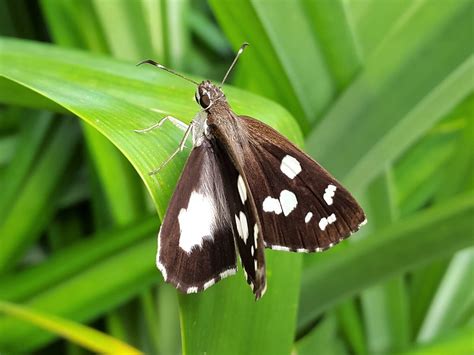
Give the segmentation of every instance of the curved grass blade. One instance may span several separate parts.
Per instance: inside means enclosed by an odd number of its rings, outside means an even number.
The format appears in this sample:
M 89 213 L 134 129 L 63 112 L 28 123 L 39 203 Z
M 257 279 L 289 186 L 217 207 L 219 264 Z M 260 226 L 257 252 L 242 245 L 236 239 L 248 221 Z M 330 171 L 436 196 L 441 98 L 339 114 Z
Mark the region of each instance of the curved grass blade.
M 140 351 L 110 336 L 92 328 L 49 314 L 30 309 L 30 308 L 13 304 L 5 301 L 0 301 L 0 311 L 11 316 L 33 324 L 63 337 L 91 351 L 101 353 L 115 353 L 142 354 Z

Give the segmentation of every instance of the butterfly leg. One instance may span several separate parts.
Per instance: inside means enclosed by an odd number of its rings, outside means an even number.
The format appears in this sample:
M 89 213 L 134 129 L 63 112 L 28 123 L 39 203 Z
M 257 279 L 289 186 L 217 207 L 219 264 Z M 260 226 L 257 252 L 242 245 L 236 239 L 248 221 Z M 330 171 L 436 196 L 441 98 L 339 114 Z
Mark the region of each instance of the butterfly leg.
M 150 172 L 149 171 L 149 175 L 154 175 L 156 174 L 165 166 L 179 153 L 184 150 L 186 141 L 188 138 L 192 130 L 193 124 L 191 123 L 192 124 L 188 125 L 184 135 L 179 145 L 179 146 L 172 155 L 157 168 Z
M 134 130 L 134 132 L 139 133 L 146 133 L 160 127 L 168 120 L 174 125 L 183 131 L 187 130 L 189 126 L 183 122 L 176 118 L 171 116 L 165 116 L 158 122 L 147 128 L 138 130 Z

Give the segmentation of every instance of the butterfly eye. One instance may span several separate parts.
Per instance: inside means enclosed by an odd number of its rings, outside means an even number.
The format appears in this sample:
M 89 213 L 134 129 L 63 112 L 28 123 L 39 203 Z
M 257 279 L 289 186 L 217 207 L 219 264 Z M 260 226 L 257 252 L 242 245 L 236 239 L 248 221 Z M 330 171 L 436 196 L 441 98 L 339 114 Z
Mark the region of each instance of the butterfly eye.
M 200 100 L 199 93 L 198 90 L 195 94 L 195 101 L 199 104 L 200 104 Z
M 210 103 L 210 99 L 208 95 L 206 94 L 202 94 L 204 95 L 200 96 L 199 105 L 200 103 L 201 107 L 205 109 L 209 107 Z

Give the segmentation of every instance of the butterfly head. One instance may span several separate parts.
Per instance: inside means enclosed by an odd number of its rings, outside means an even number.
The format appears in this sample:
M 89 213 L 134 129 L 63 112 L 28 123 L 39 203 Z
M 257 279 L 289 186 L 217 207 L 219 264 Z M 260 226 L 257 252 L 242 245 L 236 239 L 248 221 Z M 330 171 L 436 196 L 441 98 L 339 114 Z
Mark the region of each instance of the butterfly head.
M 205 110 L 209 109 L 212 106 L 219 101 L 225 101 L 225 96 L 220 87 L 215 85 L 208 80 L 207 80 L 200 83 L 197 88 L 195 95 L 195 99 L 198 104 Z

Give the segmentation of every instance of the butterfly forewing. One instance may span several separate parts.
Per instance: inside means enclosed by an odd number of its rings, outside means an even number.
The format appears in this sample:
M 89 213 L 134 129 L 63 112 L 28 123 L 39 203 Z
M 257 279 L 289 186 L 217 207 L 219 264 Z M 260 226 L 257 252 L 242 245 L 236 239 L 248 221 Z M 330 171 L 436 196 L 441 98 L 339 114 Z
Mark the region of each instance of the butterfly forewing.
M 237 149 L 241 149 L 244 158 L 241 162 L 248 186 L 251 190 L 259 220 L 262 226 L 262 234 L 266 246 L 273 249 L 301 252 L 322 251 L 336 244 L 358 229 L 365 220 L 365 216 L 361 208 L 347 190 L 342 187 L 334 178 L 307 155 L 270 127 L 249 117 L 239 116 L 238 120 L 239 130 L 244 132 L 247 142 L 238 145 Z
M 224 193 L 227 182 L 226 173 L 229 169 L 228 159 L 224 159 L 223 152 L 210 141 L 206 141 L 192 150 L 170 203 L 159 234 L 158 242 L 157 265 L 166 281 L 172 284 L 181 291 L 188 293 L 197 292 L 209 287 L 221 279 L 235 273 L 237 269 L 236 260 L 235 244 L 233 239 L 234 221 L 227 206 L 226 199 Z

